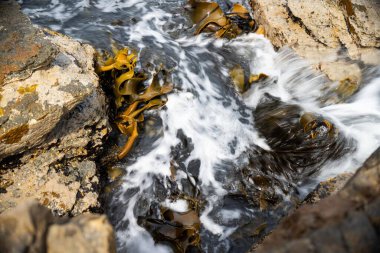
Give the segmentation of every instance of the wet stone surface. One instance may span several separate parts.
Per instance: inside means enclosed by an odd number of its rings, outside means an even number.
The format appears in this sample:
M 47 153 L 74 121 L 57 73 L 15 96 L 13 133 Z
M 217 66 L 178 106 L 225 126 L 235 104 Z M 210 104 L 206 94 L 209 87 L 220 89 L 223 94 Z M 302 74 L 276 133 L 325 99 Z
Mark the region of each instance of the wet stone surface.
M 32 70 L 48 65 L 53 60 L 53 56 L 57 53 L 55 46 L 45 39 L 42 33 L 32 25 L 29 19 L 25 16 L 20 14 L 19 6 L 13 1 L 1 1 L 0 6 L 0 57 L 2 60 L 0 63 L 0 89 L 8 74 L 20 77 L 24 77 L 30 75 Z

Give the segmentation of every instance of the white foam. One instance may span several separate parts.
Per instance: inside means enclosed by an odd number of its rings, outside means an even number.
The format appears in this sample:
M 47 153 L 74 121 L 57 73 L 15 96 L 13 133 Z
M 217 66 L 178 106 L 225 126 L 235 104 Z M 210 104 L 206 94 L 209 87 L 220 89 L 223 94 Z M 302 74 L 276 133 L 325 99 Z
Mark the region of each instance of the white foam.
M 241 211 L 239 210 L 222 210 L 221 213 L 221 215 L 223 219 L 224 220 L 228 222 L 229 221 L 239 219 L 241 216 Z
M 189 208 L 187 201 L 185 200 L 180 199 L 175 201 L 172 201 L 168 199 L 166 199 L 165 202 L 162 203 L 163 206 L 168 208 L 176 212 L 186 212 L 190 209 Z

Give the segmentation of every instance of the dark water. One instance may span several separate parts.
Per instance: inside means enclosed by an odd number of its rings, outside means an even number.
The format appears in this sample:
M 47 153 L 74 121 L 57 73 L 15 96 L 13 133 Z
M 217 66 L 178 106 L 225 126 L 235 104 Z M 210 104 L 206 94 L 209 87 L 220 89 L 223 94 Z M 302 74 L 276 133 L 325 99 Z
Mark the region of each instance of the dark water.
M 175 91 L 168 96 L 168 102 L 162 110 L 145 113 L 146 119 L 135 147 L 128 157 L 116 165 L 123 169 L 125 175 L 116 183 L 120 186 L 109 196 L 108 215 L 117 232 L 118 252 L 167 252 L 173 250 L 191 252 L 245 252 L 276 225 L 279 219 L 304 198 L 313 186 L 320 181 L 344 171 L 354 171 L 380 144 L 380 107 L 379 103 L 380 87 L 379 70 L 374 68 L 364 84 L 365 88 L 345 103 L 336 104 L 326 103 L 327 97 L 334 96 L 333 90 L 334 84 L 329 84 L 324 77 L 314 73 L 307 63 L 297 57 L 288 48 L 276 53 L 265 37 L 253 34 L 243 35 L 230 41 L 221 39 L 217 40 L 207 35 L 193 36 L 194 29 L 186 9 L 186 1 L 101 0 L 93 1 L 48 0 L 44 1 L 20 1 L 23 11 L 30 16 L 34 23 L 58 31 L 95 46 L 99 50 L 109 50 L 112 40 L 122 46 L 127 46 L 139 52 L 138 68 L 152 73 L 158 65 L 171 70 Z M 253 87 L 243 95 L 236 92 L 229 76 L 229 70 L 238 64 L 251 73 L 266 73 L 269 78 Z M 308 114 L 315 125 L 311 133 L 302 122 Z M 226 9 L 228 2 L 220 1 L 221 6 Z M 121 136 L 120 145 L 125 140 Z

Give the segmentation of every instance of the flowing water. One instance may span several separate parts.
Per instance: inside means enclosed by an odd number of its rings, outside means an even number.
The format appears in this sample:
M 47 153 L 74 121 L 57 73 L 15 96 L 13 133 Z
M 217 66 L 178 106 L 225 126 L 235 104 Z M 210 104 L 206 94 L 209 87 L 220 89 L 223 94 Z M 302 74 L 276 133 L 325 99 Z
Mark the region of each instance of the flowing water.
M 274 50 L 270 42 L 260 35 L 246 34 L 232 40 L 216 39 L 208 35 L 193 36 L 194 30 L 186 9 L 186 0 L 46 0 L 32 1 L 20 1 L 23 10 L 35 24 L 50 28 L 91 44 L 100 50 L 109 50 L 111 39 L 121 45 L 131 47 L 139 52 L 139 68 L 154 72 L 154 66 L 162 65 L 171 71 L 175 89 L 167 98 L 166 106 L 160 110 L 147 112 L 144 127 L 134 148 L 127 158 L 118 164 L 125 172 L 119 186 L 109 199 L 108 215 L 116 230 L 119 252 L 169 252 L 173 250 L 191 252 L 244 252 L 264 234 L 272 229 L 283 215 L 299 201 L 303 199 L 317 183 L 339 173 L 355 171 L 380 144 L 380 68 L 367 68 L 361 90 L 350 98 L 343 100 L 334 92 L 337 84 L 330 83 L 322 76 L 315 73 L 307 63 L 300 59 L 289 49 Z M 270 78 L 255 85 L 243 95 L 238 94 L 232 84 L 228 70 L 239 64 L 251 73 L 266 73 Z M 318 127 L 317 138 L 309 138 L 300 124 L 300 118 L 305 112 L 314 113 L 321 123 L 324 118 L 333 124 L 333 130 L 322 124 Z M 200 222 L 200 244 L 195 238 Z M 175 223 L 173 219 L 187 225 L 187 230 Z M 218 1 L 223 8 L 227 8 L 227 1 Z M 247 7 L 247 1 L 239 1 Z M 126 140 L 121 137 L 120 144 Z

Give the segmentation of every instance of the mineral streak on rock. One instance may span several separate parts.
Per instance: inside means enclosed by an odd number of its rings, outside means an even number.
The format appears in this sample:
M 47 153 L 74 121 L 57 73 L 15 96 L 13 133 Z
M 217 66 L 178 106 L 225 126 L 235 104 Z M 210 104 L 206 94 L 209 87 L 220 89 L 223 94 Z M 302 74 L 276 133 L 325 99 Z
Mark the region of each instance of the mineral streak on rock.
M 29 129 L 29 126 L 26 124 L 24 124 L 8 131 L 8 132 L 0 136 L 0 142 L 4 142 L 6 144 L 11 144 L 19 142 L 24 135 L 28 133 Z

